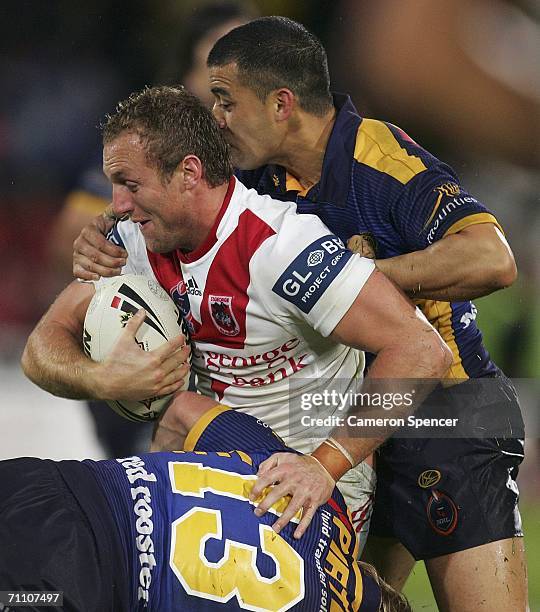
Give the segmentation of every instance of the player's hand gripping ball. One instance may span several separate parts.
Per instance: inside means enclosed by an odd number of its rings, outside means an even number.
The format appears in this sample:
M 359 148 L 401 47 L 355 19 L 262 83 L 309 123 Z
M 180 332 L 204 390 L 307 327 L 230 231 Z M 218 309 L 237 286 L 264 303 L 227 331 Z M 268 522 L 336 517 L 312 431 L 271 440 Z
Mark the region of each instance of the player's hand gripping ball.
M 103 280 L 107 281 L 98 287 L 86 313 L 83 334 L 83 345 L 85 353 L 95 361 L 102 361 L 108 355 L 130 318 L 142 307 L 146 312 L 146 317 L 134 338 L 142 350 L 149 351 L 157 348 L 169 340 L 181 334 L 189 341 L 187 328 L 174 302 L 155 280 L 142 276 L 129 274 Z M 108 401 L 109 405 L 122 416 L 133 421 L 148 421 L 156 419 L 172 400 L 172 395 L 146 399 L 142 401 Z M 189 384 L 188 376 L 182 390 L 186 390 Z

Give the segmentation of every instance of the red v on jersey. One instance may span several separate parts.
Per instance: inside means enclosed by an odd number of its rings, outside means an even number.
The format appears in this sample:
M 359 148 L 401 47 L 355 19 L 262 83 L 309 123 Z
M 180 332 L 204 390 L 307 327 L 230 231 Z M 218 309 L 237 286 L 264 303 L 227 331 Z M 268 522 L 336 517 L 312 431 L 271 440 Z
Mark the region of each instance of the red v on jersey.
M 188 324 L 193 339 L 198 342 L 203 342 L 231 348 L 244 348 L 246 336 L 246 309 L 249 301 L 248 288 L 250 281 L 249 266 L 252 256 L 266 239 L 275 234 L 274 230 L 248 208 L 239 215 L 237 227 L 222 244 L 214 256 L 208 272 L 203 294 L 200 311 L 200 322 L 194 317 L 181 267 L 182 254 L 178 252 L 166 254 L 159 254 L 148 252 L 149 261 L 158 280 L 176 302 Z
M 174 300 L 190 328 L 192 344 L 192 367 L 197 377 L 198 391 L 233 407 L 244 409 L 274 428 L 286 440 L 296 439 L 299 451 L 310 452 L 320 432 L 317 423 L 303 423 L 300 418 L 304 413 L 299 407 L 303 397 L 324 388 L 335 389 L 342 393 L 355 389 L 363 367 L 363 355 L 357 350 L 337 343 L 328 337 L 352 304 L 374 267 L 373 262 L 352 255 L 314 215 L 296 215 L 296 205 L 261 196 L 235 180 L 230 202 L 225 199 L 216 222 L 201 246 L 187 255 L 181 252 L 162 254 L 149 254 L 138 226 L 128 221 L 118 223 L 118 228 L 129 255 L 126 272 L 154 276 Z M 335 413 L 335 406 L 323 406 L 320 417 Z

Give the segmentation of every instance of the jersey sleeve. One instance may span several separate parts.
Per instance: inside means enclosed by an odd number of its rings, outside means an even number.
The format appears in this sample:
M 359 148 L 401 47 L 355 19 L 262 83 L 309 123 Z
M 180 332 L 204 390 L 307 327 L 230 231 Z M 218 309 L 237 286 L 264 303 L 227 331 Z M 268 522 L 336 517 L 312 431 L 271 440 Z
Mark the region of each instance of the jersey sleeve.
M 122 269 L 122 274 L 136 274 L 148 276 L 155 278 L 149 259 L 144 238 L 139 229 L 138 225 L 129 220 L 125 220 L 116 222 L 107 235 L 107 239 L 118 246 L 122 247 L 128 252 L 128 256 L 126 264 Z
M 441 165 L 419 174 L 405 186 L 400 196 L 394 202 L 391 207 L 392 222 L 404 240 L 404 245 L 411 250 L 422 250 L 447 235 L 457 232 L 471 225 L 483 223 L 493 223 L 502 229 L 494 215 L 480 202 L 463 188 L 449 167 Z
M 375 268 L 373 261 L 354 254 L 314 215 L 294 215 L 288 216 L 277 233 L 265 243 L 251 263 L 251 277 L 257 284 L 259 295 L 264 296 L 266 307 L 277 318 L 303 320 L 324 336 L 329 336 L 350 307 Z
M 121 271 L 121 275 L 130 274 L 142 275 L 157 281 L 149 260 L 144 239 L 139 230 L 138 225 L 128 220 L 123 221 L 117 221 L 107 234 L 107 239 L 114 244 L 123 248 L 128 252 L 128 256 L 126 264 Z M 100 277 L 100 279 L 93 282 L 96 288 L 108 282 L 109 278 Z

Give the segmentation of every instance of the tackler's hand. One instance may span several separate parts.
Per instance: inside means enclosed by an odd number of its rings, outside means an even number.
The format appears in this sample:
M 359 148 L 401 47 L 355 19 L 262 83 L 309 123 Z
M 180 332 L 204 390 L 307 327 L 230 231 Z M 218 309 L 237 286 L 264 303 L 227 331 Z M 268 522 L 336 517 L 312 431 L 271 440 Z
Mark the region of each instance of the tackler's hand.
M 97 217 L 82 229 L 80 234 L 75 240 L 73 246 L 74 251 L 73 258 L 73 276 L 85 280 L 97 280 L 101 277 L 111 277 L 118 276 L 121 272 L 121 268 L 126 264 L 127 253 L 124 249 L 119 247 L 106 239 L 106 235 L 113 225 L 115 221 L 106 213 Z
M 258 503 L 254 513 L 260 517 L 282 498 L 290 497 L 289 502 L 282 514 L 272 527 L 277 533 L 294 518 L 297 513 L 301 512 L 300 522 L 294 532 L 294 536 L 297 540 L 302 536 L 308 527 L 317 509 L 330 498 L 334 488 L 335 482 L 328 472 L 315 457 L 308 455 L 298 455 L 293 453 L 282 452 L 276 453 L 260 464 L 257 481 L 251 492 L 250 499 Z

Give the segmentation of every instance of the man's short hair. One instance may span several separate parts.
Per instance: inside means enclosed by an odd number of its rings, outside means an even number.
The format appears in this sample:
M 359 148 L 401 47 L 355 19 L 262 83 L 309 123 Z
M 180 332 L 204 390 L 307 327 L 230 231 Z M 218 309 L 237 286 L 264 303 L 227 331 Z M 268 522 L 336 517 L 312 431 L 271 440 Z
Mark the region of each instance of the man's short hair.
M 173 87 L 161 86 L 144 89 L 131 95 L 125 100 L 118 104 L 114 113 L 107 116 L 102 126 L 104 145 L 110 142 L 125 132 L 133 132 L 138 134 L 146 150 L 147 160 L 157 168 L 164 180 L 169 180 L 181 161 L 188 155 L 194 155 L 202 161 L 205 181 L 213 187 L 228 181 L 232 175 L 232 166 L 227 145 L 211 112 L 196 97 L 181 86 Z
M 327 58 L 324 48 L 319 40 L 302 25 L 290 19 L 279 16 L 259 18 L 232 30 L 216 42 L 209 55 L 207 63 L 209 67 L 220 66 L 236 63 L 241 83 L 254 91 L 260 100 L 264 102 L 270 92 L 283 87 L 290 89 L 297 96 L 300 107 L 307 112 L 319 116 L 325 115 L 332 106 Z

